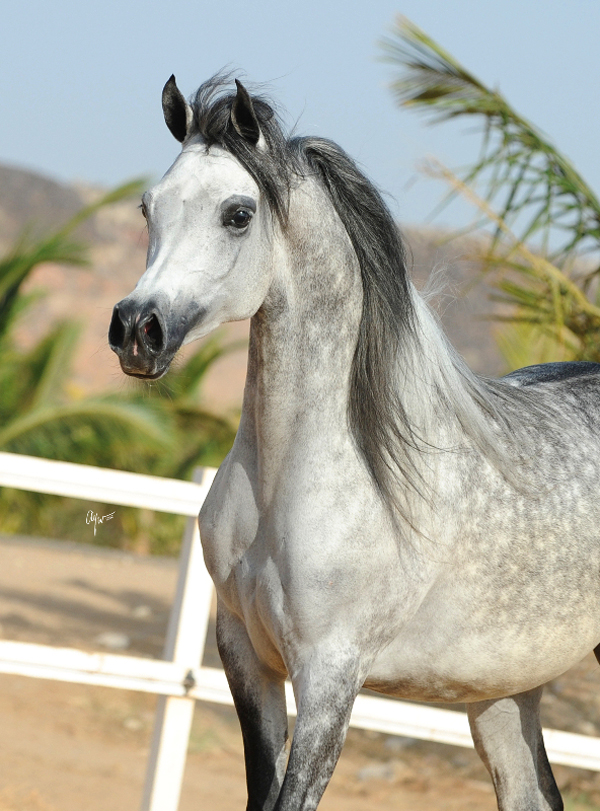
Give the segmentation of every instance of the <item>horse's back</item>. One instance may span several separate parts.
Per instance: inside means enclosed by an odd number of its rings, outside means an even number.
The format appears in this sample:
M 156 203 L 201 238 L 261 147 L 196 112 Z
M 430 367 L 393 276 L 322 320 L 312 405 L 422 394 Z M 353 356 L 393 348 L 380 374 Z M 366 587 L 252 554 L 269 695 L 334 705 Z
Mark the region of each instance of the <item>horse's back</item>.
M 576 361 L 556 362 L 532 365 L 515 370 L 502 378 L 503 381 L 517 387 L 523 387 L 540 384 L 571 381 L 575 382 L 582 379 L 596 378 L 597 382 L 600 383 L 600 364 L 591 362 Z

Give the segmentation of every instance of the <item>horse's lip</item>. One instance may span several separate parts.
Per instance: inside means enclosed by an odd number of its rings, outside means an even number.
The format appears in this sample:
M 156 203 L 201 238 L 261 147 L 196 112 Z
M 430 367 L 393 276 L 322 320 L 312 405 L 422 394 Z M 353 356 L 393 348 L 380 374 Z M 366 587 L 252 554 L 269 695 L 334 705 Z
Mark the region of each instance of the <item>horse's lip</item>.
M 154 374 L 146 374 L 131 372 L 123 369 L 124 373 L 129 376 L 144 380 L 153 380 L 161 378 L 167 371 L 167 369 Z

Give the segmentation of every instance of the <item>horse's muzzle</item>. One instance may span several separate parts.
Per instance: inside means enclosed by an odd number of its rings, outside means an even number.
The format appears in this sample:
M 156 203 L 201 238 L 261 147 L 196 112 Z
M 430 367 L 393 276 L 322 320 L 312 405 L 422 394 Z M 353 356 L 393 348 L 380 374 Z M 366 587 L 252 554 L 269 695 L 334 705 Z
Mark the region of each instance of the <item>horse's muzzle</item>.
M 126 298 L 117 304 L 114 308 L 108 335 L 109 345 L 119 358 L 122 370 L 129 375 L 146 379 L 155 379 L 162 376 L 167 371 L 175 351 L 168 351 L 167 342 L 167 333 L 164 321 L 158 308 L 152 305 L 141 308 L 133 301 Z

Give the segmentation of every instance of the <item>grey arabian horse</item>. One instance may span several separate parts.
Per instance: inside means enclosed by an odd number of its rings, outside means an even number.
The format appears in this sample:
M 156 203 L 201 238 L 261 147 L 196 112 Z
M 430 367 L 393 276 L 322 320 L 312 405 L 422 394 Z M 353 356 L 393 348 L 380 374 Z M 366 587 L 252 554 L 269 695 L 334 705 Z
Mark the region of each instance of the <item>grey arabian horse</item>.
M 565 671 L 600 643 L 600 366 L 587 363 L 550 364 L 523 369 L 497 381 L 473 375 L 448 344 L 436 320 L 410 282 L 398 231 L 379 194 L 337 144 L 315 137 L 286 138 L 269 103 L 218 76 L 203 85 L 188 105 L 171 77 L 162 94 L 166 123 L 183 150 L 163 179 L 142 197 L 149 228 L 148 268 L 133 292 L 115 307 L 108 337 L 125 373 L 146 379 L 162 377 L 181 345 L 202 337 L 224 322 L 251 317 L 248 370 L 239 432 L 199 515 L 205 559 L 218 591 L 217 641 L 243 731 L 250 809 L 298 811 L 316 807 L 337 763 L 356 694 L 364 686 L 388 695 L 427 701 L 466 702 L 475 746 L 493 778 L 500 808 L 514 811 L 563 808 L 543 746 L 539 717 L 541 685 Z M 299 712 L 288 758 L 284 679 L 291 678 Z

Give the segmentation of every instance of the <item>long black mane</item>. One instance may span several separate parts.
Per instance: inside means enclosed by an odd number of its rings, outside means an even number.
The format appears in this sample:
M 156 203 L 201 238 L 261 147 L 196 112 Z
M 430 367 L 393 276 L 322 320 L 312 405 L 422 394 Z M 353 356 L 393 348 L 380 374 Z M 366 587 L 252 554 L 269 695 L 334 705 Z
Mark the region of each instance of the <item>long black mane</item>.
M 409 490 L 429 497 L 417 462 L 420 452 L 432 449 L 414 426 L 404 406 L 398 370 L 414 361 L 415 355 L 425 355 L 425 343 L 410 286 L 403 243 L 396 223 L 377 189 L 338 145 L 326 139 L 314 137 L 286 137 L 272 104 L 258 94 L 250 97 L 267 148 L 260 149 L 246 140 L 231 124 L 231 111 L 237 94 L 231 88 L 230 77 L 220 74 L 203 84 L 192 99 L 193 127 L 191 134 L 200 134 L 209 146 L 219 145 L 239 160 L 256 182 L 284 231 L 287 227 L 289 198 L 294 182 L 301 177 L 315 176 L 326 190 L 350 238 L 359 261 L 363 288 L 363 310 L 352 366 L 348 413 L 349 426 L 358 450 L 387 504 L 394 505 L 411 524 Z M 498 446 L 498 438 L 492 425 L 506 425 L 514 435 L 510 414 L 516 412 L 522 394 L 512 386 L 480 378 L 471 373 L 440 333 L 428 363 L 438 362 L 438 378 L 429 392 L 454 413 L 461 427 L 479 449 L 510 478 L 512 474 Z
M 267 148 L 259 151 L 244 139 L 231 124 L 231 111 L 235 98 L 228 77 L 217 75 L 203 84 L 193 98 L 194 131 L 205 139 L 207 146 L 217 144 L 234 155 L 253 177 L 285 230 L 290 190 L 295 177 L 316 176 L 323 185 L 350 237 L 360 265 L 363 285 L 363 310 L 353 362 L 348 414 L 350 428 L 358 448 L 379 489 L 392 503 L 394 499 L 390 473 L 399 473 L 416 487 L 418 482 L 406 448 L 415 446 L 415 437 L 396 390 L 393 372 L 399 346 L 413 329 L 413 313 L 403 243 L 398 228 L 378 191 L 343 150 L 330 140 L 314 137 L 286 137 L 272 105 L 260 96 L 252 96 L 252 102 Z

